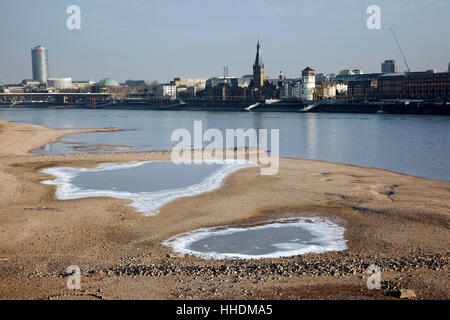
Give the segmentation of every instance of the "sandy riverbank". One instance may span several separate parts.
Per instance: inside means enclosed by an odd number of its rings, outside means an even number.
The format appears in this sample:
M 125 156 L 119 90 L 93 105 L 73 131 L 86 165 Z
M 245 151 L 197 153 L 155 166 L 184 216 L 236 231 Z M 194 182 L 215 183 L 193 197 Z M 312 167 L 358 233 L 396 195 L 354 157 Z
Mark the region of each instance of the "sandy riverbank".
M 132 152 L 103 154 L 35 155 L 27 152 L 56 140 L 61 136 L 90 130 L 55 130 L 39 126 L 0 121 L 0 299 L 88 298 L 99 299 L 143 298 L 158 299 L 195 299 L 199 298 L 234 299 L 274 298 L 279 299 L 314 298 L 342 299 L 349 298 L 385 298 L 397 288 L 412 289 L 420 299 L 450 299 L 448 268 L 450 248 L 450 184 L 403 175 L 387 171 L 310 160 L 280 159 L 280 172 L 274 176 L 260 176 L 258 168 L 243 169 L 230 175 L 219 190 L 201 195 L 176 200 L 163 207 L 157 216 L 146 217 L 123 205 L 128 201 L 109 198 L 92 198 L 60 201 L 55 199 L 55 186 L 41 185 L 40 181 L 53 178 L 40 172 L 42 168 L 53 166 L 70 166 L 93 167 L 102 162 L 118 162 L 171 159 L 168 152 Z M 272 218 L 310 214 L 325 216 L 345 227 L 349 249 L 343 252 L 256 261 L 204 261 L 194 257 L 173 255 L 161 242 L 174 235 L 199 228 L 230 224 L 254 224 Z M 382 267 L 383 290 L 367 290 L 365 268 L 374 262 Z M 68 290 L 63 273 L 69 265 L 79 265 L 83 271 L 81 290 Z

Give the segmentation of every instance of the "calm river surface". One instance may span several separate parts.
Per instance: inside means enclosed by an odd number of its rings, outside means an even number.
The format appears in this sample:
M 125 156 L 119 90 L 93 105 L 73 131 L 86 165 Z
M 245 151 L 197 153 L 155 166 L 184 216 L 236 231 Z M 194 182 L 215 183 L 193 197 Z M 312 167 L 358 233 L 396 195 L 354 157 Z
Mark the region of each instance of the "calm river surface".
M 440 116 L 419 116 L 376 114 L 341 114 L 313 113 L 307 114 L 285 113 L 209 112 L 175 111 L 121 110 L 31 109 L 0 109 L 0 118 L 23 123 L 38 124 L 53 128 L 99 128 L 111 126 L 125 128 L 123 132 L 93 133 L 68 136 L 61 139 L 65 142 L 79 142 L 85 145 L 122 145 L 131 147 L 130 151 L 171 149 L 176 143 L 170 141 L 173 130 L 184 127 L 193 133 L 194 121 L 199 120 L 203 121 L 203 131 L 214 127 L 224 132 L 228 129 L 280 129 L 280 156 L 287 157 L 315 159 L 361 166 L 380 168 L 436 180 L 450 181 L 450 117 Z M 76 152 L 73 148 L 73 144 L 55 143 L 35 152 L 42 154 Z

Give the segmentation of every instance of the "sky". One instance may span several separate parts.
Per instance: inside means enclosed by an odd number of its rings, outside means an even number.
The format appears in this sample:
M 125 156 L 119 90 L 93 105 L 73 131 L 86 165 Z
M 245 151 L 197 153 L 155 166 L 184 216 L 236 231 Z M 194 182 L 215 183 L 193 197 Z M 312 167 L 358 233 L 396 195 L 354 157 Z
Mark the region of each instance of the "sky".
M 336 73 L 344 69 L 360 69 L 365 73 L 380 72 L 380 64 L 386 59 L 396 59 L 399 71 L 407 70 L 389 28 L 394 29 L 412 71 L 431 69 L 446 71 L 450 60 L 450 0 L 245 0 L 129 0 L 125 1 L 107 0 L 0 0 L 0 83 L 15 83 L 32 77 L 30 49 L 41 43 L 48 49 L 50 77 L 70 77 L 74 80 L 88 80 L 91 76 L 96 81 L 108 76 L 120 82 L 130 79 L 167 82 L 176 77 L 207 78 L 223 75 L 223 66 L 228 65 L 230 77 L 251 74 L 256 52 L 256 43 L 259 37 L 262 44 L 262 54 L 266 74 L 275 79 L 281 70 L 290 78 L 298 78 L 303 67 L 310 66 L 320 73 Z M 78 5 L 81 10 L 81 28 L 77 30 L 67 29 L 66 22 L 70 15 L 66 11 L 70 5 Z M 380 6 L 381 29 L 368 30 L 366 22 L 370 15 L 365 12 L 370 5 Z

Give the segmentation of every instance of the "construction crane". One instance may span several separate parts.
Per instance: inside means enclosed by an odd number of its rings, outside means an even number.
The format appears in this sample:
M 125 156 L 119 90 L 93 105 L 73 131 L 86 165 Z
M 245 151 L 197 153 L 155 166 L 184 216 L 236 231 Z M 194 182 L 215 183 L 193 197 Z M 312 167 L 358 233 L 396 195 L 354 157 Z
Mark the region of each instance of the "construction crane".
M 405 64 L 407 68 L 407 71 L 410 72 L 410 69 L 406 59 L 404 55 L 398 40 L 395 34 L 393 29 L 391 28 L 390 30 L 396 43 L 398 47 Z

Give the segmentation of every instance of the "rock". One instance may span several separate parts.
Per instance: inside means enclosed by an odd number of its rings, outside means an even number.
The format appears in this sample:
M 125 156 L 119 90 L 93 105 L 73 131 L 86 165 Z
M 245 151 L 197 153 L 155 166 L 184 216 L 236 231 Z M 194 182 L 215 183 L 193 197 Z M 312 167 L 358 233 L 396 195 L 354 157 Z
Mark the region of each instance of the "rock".
M 393 290 L 389 292 L 388 291 L 388 295 L 402 299 L 409 299 L 416 298 L 416 295 L 414 291 L 407 289 L 401 289 L 399 290 Z
M 166 257 L 169 258 L 178 258 L 183 259 L 187 256 L 185 254 L 177 253 L 169 253 L 171 254 L 166 254 Z
M 407 299 L 416 298 L 416 295 L 414 291 L 407 289 L 400 289 L 399 294 L 400 292 L 399 298 L 402 299 Z

